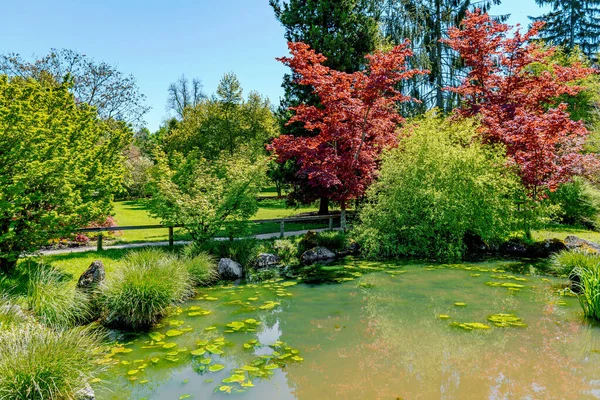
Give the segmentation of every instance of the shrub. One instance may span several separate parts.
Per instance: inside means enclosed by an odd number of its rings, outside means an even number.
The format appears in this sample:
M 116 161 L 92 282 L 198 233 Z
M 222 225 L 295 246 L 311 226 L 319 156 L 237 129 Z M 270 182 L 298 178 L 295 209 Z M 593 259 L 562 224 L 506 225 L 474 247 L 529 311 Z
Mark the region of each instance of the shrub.
M 582 178 L 576 177 L 573 181 L 560 186 L 555 192 L 550 192 L 548 195 L 551 202 L 558 207 L 557 216 L 558 222 L 571 225 L 579 225 L 594 229 L 598 228 L 598 219 L 600 212 L 600 191 Z
M 585 269 L 593 268 L 596 264 L 600 263 L 600 254 L 588 252 L 580 250 L 565 250 L 552 255 L 550 263 L 550 270 L 558 275 L 570 276 L 576 268 Z
M 591 266 L 585 267 L 578 267 L 572 272 L 579 277 L 578 289 L 579 295 L 578 297 L 586 317 L 595 319 L 600 321 L 600 263 L 597 261 L 594 262 L 590 261 Z
M 51 267 L 41 265 L 35 270 L 30 270 L 27 298 L 27 306 L 38 318 L 44 324 L 61 328 L 70 327 L 87 320 L 90 316 L 90 307 L 87 295 L 77 290 L 69 284 L 64 274 L 60 271 Z
M 275 253 L 280 257 L 282 264 L 287 265 L 294 265 L 299 264 L 298 254 L 299 252 L 298 245 L 289 239 L 280 239 L 274 241 L 273 248 Z
M 86 387 L 88 380 L 99 372 L 99 365 L 94 363 L 100 342 L 98 335 L 81 328 L 70 330 L 56 330 L 38 325 L 28 325 L 24 326 L 13 327 L 0 332 L 0 399 L 14 399 L 27 400 L 31 399 L 66 400 L 72 400 L 77 399 L 77 392 Z
M 105 315 L 104 319 L 106 324 L 135 330 L 148 328 L 159 321 L 167 312 L 169 308 L 189 296 L 192 292 L 190 275 L 185 266 L 175 255 L 165 253 L 156 249 L 147 249 L 126 254 L 124 261 L 124 266 L 113 274 L 104 284 L 102 288 L 102 303 Z
M 442 260 L 460 259 L 465 251 L 464 238 L 466 234 L 476 235 L 486 242 L 495 241 L 505 238 L 514 228 L 516 207 L 513 200 L 522 187 L 516 174 L 507 168 L 503 147 L 483 145 L 477 138 L 477 124 L 468 120 L 456 122 L 434 117 L 430 114 L 406 129 L 404 138 L 397 149 L 391 151 L 384 156 L 378 182 L 371 187 L 368 193 L 368 201 L 360 212 L 360 221 L 356 231 L 357 239 L 367 257 L 383 257 L 411 256 L 435 258 Z
M 245 267 L 250 265 L 257 257 L 261 250 L 261 245 L 260 240 L 249 238 L 248 239 L 230 240 L 211 240 L 198 245 L 195 247 L 197 252 L 205 251 L 213 255 L 218 258 L 230 258 L 239 263 Z
M 345 249 L 349 244 L 348 234 L 340 231 L 323 231 L 318 233 L 316 240 L 319 246 L 325 247 L 331 250 L 341 250 Z
M 194 285 L 199 286 L 205 286 L 215 281 L 218 277 L 218 273 L 216 269 L 216 262 L 213 256 L 206 252 L 200 252 L 194 256 L 185 256 L 181 259 L 187 270 Z

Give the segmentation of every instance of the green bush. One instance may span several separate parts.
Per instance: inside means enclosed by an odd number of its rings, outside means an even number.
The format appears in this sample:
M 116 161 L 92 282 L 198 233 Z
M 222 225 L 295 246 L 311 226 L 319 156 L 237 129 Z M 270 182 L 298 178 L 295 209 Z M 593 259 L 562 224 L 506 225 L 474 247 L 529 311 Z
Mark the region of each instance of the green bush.
M 192 256 L 185 256 L 181 259 L 187 270 L 194 285 L 199 286 L 206 286 L 218 279 L 218 273 L 216 269 L 216 262 L 213 256 L 206 252 L 200 252 L 196 255 Z
M 558 207 L 557 216 L 558 222 L 571 225 L 578 225 L 593 229 L 598 229 L 600 209 L 600 191 L 584 179 L 577 176 L 573 181 L 560 186 L 555 192 L 550 192 L 548 195 L 551 202 Z
M 27 305 L 29 310 L 44 324 L 57 327 L 71 327 L 77 324 L 88 320 L 91 314 L 89 300 L 87 295 L 77 290 L 69 283 L 64 274 L 60 271 L 51 267 L 40 265 L 37 269 L 31 270 L 29 278 L 27 298 Z
M 0 331 L 0 393 L 0 399 L 37 400 L 41 399 L 54 400 L 77 400 L 77 392 L 84 388 L 91 377 L 100 371 L 98 364 L 94 363 L 100 343 L 99 337 L 87 330 L 79 328 L 71 330 L 55 330 L 39 325 L 27 325 L 18 327 L 14 326 L 6 330 Z
M 477 138 L 477 125 L 471 121 L 455 122 L 434 117 L 430 114 L 407 128 L 398 148 L 386 153 L 383 160 L 378 181 L 369 189 L 367 202 L 360 212 L 360 219 L 356 233 L 364 255 L 371 257 L 387 257 L 410 256 L 433 258 L 440 260 L 454 260 L 462 258 L 465 251 L 464 237 L 468 234 L 477 236 L 487 242 L 498 241 L 506 237 L 514 228 L 516 207 L 513 200 L 522 188 L 516 174 L 507 168 L 504 148 L 484 145 Z
M 322 231 L 317 234 L 316 239 L 319 246 L 325 247 L 333 251 L 338 250 L 343 250 L 348 247 L 349 243 L 349 239 L 347 234 L 343 232 L 339 231 Z
M 586 317 L 600 321 L 600 263 L 590 261 L 591 265 L 587 267 L 578 267 L 572 272 L 579 277 L 578 289 L 579 295 L 578 297 Z
M 299 264 L 298 254 L 299 252 L 297 244 L 290 239 L 279 239 L 274 241 L 273 245 L 273 249 L 275 253 L 281 260 L 282 264 L 287 265 L 295 265 Z
M 174 255 L 155 249 L 147 249 L 126 254 L 124 261 L 124 266 L 112 274 L 102 286 L 102 304 L 104 312 L 104 320 L 107 325 L 136 330 L 148 328 L 159 321 L 168 311 L 169 307 L 173 306 L 192 294 L 192 280 L 185 264 Z
M 222 258 L 230 258 L 239 263 L 245 267 L 249 266 L 258 256 L 262 249 L 261 243 L 258 239 L 247 238 L 249 239 L 227 240 L 210 240 L 196 246 L 197 252 L 205 251 L 219 259 Z
M 572 274 L 576 268 L 581 268 L 588 269 L 593 267 L 600 262 L 600 254 L 587 252 L 580 250 L 565 250 L 552 255 L 550 262 L 550 270 L 554 273 L 561 276 L 568 276 Z

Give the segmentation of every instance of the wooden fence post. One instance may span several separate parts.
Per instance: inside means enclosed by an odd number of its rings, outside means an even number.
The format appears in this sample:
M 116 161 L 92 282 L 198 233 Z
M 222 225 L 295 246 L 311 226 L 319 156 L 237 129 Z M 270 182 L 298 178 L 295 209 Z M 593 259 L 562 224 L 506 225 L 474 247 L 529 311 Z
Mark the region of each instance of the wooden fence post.
M 102 245 L 102 239 L 103 237 L 102 232 L 99 232 L 98 236 L 97 237 L 97 251 L 101 251 L 103 250 Z
M 281 221 L 280 224 L 280 238 L 284 238 L 284 221 Z
M 172 248 L 174 247 L 174 230 L 172 226 L 170 226 L 169 229 L 169 248 L 173 249 Z
M 330 216 L 329 219 L 329 230 L 332 231 L 333 229 L 333 217 Z

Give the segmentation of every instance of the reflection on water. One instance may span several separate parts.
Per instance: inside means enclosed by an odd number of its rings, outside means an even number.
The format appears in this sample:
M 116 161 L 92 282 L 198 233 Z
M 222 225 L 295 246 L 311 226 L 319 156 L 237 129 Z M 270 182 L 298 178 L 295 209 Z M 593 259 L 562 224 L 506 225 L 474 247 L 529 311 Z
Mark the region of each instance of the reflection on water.
M 419 265 L 393 265 L 349 261 L 345 267 L 364 274 L 355 280 L 338 284 L 312 286 L 279 282 L 204 290 L 197 299 L 188 302 L 156 331 L 163 334 L 175 330 L 176 336 L 168 337 L 143 335 L 124 342 L 115 355 L 104 360 L 110 365 L 97 388 L 99 399 L 176 399 L 180 398 L 205 399 L 232 396 L 247 399 L 497 399 L 512 398 L 541 399 L 600 398 L 600 327 L 584 323 L 577 299 L 558 296 L 556 288 L 560 280 L 513 274 L 503 262 L 430 267 Z M 498 327 L 487 319 L 491 314 L 513 314 L 522 319 L 527 327 Z M 190 351 L 206 349 L 216 339 L 222 354 L 191 355 Z M 473 323 L 490 329 L 467 330 L 451 326 L 452 322 Z M 253 387 L 220 383 L 234 374 L 245 383 L 252 382 Z M 201 360 L 209 358 L 210 365 L 221 364 L 226 368 L 211 373 Z M 235 324 L 250 318 L 261 322 L 256 326 Z M 231 395 L 218 390 L 224 385 L 233 387 Z M 240 368 L 254 366 L 258 372 L 247 372 Z M 199 311 L 210 310 L 209 315 L 194 315 Z M 268 372 L 264 365 L 278 362 Z M 280 347 L 268 347 L 285 341 Z M 173 347 L 165 349 L 167 343 L 174 343 Z M 450 319 L 439 319 L 445 313 Z M 247 344 L 254 339 L 257 345 Z

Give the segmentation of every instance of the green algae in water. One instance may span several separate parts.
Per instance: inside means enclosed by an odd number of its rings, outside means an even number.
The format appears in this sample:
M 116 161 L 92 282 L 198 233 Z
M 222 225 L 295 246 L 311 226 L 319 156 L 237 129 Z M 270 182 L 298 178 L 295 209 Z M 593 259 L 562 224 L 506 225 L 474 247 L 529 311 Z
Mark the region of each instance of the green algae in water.
M 499 314 L 494 314 L 489 316 L 488 319 L 491 322 L 496 326 L 501 327 L 526 327 L 526 323 L 523 323 L 522 319 L 513 314 L 505 314 L 501 313 Z
M 449 315 L 443 314 L 439 314 L 438 317 L 440 319 L 449 319 L 450 317 Z
M 459 307 L 463 307 L 467 306 L 467 304 L 463 302 L 455 302 L 454 305 Z
M 455 327 L 457 327 L 468 331 L 477 330 L 487 330 L 491 328 L 490 326 L 482 323 L 477 322 L 461 323 L 457 322 L 453 322 L 449 325 Z

